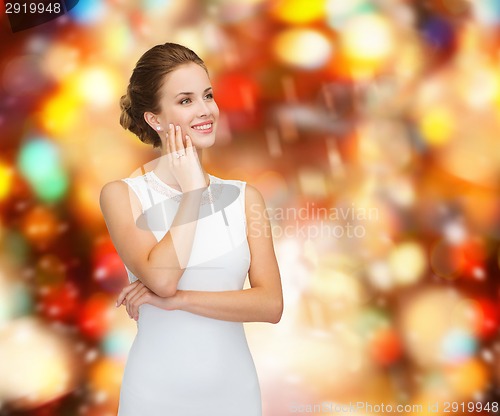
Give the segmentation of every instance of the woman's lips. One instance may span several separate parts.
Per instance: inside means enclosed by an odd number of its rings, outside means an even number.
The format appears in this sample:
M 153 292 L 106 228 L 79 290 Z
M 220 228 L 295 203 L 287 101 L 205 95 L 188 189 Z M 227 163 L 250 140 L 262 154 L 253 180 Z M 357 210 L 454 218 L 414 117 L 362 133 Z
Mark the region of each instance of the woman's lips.
M 203 133 L 211 133 L 213 130 L 213 122 L 208 122 L 200 124 L 192 126 L 191 127 L 191 128 L 198 132 Z

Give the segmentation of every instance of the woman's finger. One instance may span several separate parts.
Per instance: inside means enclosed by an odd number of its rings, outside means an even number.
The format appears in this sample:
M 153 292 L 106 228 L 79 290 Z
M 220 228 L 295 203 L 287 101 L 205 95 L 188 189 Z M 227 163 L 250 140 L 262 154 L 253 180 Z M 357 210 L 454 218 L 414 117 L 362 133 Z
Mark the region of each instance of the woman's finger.
M 185 135 L 185 139 L 186 147 L 185 146 L 186 155 L 191 155 L 193 151 L 193 147 L 191 139 L 189 135 Z
M 176 127 L 175 134 L 175 150 L 179 155 L 183 155 L 185 154 L 185 150 L 182 138 L 182 133 L 181 128 L 178 124 Z
M 170 123 L 169 125 L 168 138 L 170 153 L 171 156 L 174 157 L 174 153 L 176 153 L 175 134 L 175 127 L 173 123 Z
M 166 137 L 167 149 L 167 155 L 171 156 L 175 151 L 174 140 L 173 142 L 174 136 L 174 127 L 172 123 L 170 123 L 168 129 Z
M 142 293 L 148 290 L 148 288 L 144 286 L 142 286 L 135 291 L 130 294 L 127 298 L 127 302 L 130 306 L 131 311 L 133 312 L 134 307 L 136 300 L 140 297 Z
M 139 281 L 135 282 L 134 281 L 134 285 L 131 290 L 129 290 L 122 302 L 123 303 L 125 304 L 127 312 L 129 312 L 130 306 L 130 299 L 132 299 L 138 291 L 140 291 L 144 285 Z
M 144 304 L 149 303 L 150 299 L 150 292 L 151 291 L 147 290 L 143 292 L 142 292 L 140 297 L 135 300 L 135 304 L 134 309 L 132 312 L 132 318 L 137 321 L 139 316 L 139 308 Z
M 194 155 L 195 159 L 198 163 L 198 164 L 201 168 L 201 165 L 199 161 L 198 154 L 196 147 L 193 143 L 191 137 L 188 135 L 186 135 L 186 149 L 189 149 L 189 153 L 193 155 Z
M 138 286 L 139 280 L 128 285 L 123 289 L 122 290 L 119 295 L 116 302 L 116 306 L 119 307 L 123 302 L 123 301 L 130 292 Z
M 170 132 L 170 127 L 166 133 L 165 132 L 166 144 L 166 153 L 167 155 L 171 153 L 172 151 L 170 140 L 171 135 Z
M 136 298 L 137 294 L 141 292 L 143 290 L 144 286 L 142 285 L 138 285 L 137 287 L 128 294 L 125 300 L 127 312 L 131 318 L 132 316 L 131 312 L 133 305 L 134 299 Z
M 198 167 L 199 165 L 201 169 L 201 164 L 198 157 L 198 153 L 196 148 L 197 147 L 193 145 L 193 151 L 195 158 L 198 163 Z
M 140 305 L 145 302 L 141 301 L 141 300 L 144 296 L 144 294 L 149 292 L 148 288 L 144 286 L 139 290 L 133 294 L 133 295 L 129 300 L 128 298 L 129 309 L 129 313 L 130 317 L 135 319 L 138 315 L 138 310 Z

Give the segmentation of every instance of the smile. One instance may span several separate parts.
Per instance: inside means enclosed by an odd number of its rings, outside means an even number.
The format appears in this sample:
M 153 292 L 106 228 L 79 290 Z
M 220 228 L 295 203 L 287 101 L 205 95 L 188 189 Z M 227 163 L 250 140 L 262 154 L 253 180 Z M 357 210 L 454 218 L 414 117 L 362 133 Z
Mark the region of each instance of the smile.
M 193 129 L 201 131 L 204 131 L 212 129 L 213 123 L 207 123 L 200 125 L 192 126 Z

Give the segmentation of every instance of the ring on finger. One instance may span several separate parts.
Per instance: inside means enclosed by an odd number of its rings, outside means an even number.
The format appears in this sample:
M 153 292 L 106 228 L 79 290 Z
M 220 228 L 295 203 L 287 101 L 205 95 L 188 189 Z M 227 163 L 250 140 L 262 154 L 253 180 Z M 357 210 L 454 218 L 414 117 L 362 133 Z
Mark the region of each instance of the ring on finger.
M 178 160 L 180 157 L 185 156 L 185 154 L 184 153 L 180 154 L 176 152 L 175 155 Z

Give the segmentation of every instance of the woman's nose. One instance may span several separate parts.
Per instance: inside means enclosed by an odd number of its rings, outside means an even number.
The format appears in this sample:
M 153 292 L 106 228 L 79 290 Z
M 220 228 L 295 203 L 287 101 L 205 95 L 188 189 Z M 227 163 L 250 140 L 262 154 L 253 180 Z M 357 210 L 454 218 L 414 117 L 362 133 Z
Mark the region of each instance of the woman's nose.
M 199 104 L 197 111 L 198 112 L 198 116 L 201 117 L 209 115 L 210 111 L 209 107 L 205 101 L 201 101 Z

